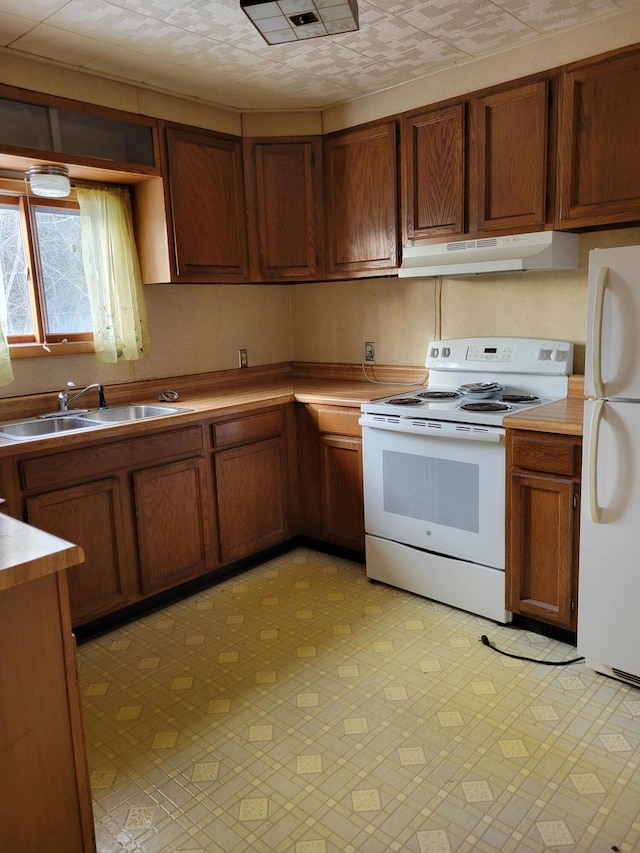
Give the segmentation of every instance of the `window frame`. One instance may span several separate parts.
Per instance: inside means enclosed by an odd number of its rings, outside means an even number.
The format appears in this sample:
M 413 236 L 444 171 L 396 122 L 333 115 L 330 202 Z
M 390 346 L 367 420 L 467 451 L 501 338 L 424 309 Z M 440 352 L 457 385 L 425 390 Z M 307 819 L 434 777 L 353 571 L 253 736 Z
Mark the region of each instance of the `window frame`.
M 37 245 L 37 234 L 35 220 L 36 209 L 71 209 L 80 211 L 74 188 L 68 198 L 59 199 L 34 198 L 22 183 L 16 180 L 7 181 L 0 178 L 0 204 L 15 206 L 19 209 L 21 230 L 34 330 L 34 335 L 14 336 L 7 337 L 11 358 L 96 352 L 93 341 L 93 331 L 61 334 L 48 332 L 47 326 L 43 280 L 40 256 Z

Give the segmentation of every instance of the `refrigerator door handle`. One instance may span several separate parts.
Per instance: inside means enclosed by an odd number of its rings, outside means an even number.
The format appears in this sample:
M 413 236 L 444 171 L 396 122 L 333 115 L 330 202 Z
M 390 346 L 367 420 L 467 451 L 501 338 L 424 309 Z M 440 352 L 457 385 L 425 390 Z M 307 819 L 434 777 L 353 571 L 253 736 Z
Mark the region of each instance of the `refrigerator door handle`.
M 602 266 L 599 271 L 594 293 L 591 350 L 592 359 L 591 363 L 592 371 L 592 379 L 594 387 L 594 396 L 598 398 L 605 396 L 604 385 L 602 377 L 602 332 L 604 297 L 607 286 L 609 269 L 607 266 Z
M 600 508 L 598 504 L 597 485 L 597 464 L 600 424 L 604 410 L 605 400 L 599 399 L 594 402 L 590 426 L 589 437 L 588 470 L 588 500 L 590 517 L 592 522 L 597 524 L 601 522 L 600 512 Z

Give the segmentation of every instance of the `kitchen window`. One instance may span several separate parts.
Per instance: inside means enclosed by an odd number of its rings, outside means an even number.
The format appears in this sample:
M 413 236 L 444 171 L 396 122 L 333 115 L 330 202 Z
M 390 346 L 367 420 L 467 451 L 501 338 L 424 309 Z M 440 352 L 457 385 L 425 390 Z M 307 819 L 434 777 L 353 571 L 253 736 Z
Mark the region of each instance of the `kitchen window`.
M 9 345 L 28 344 L 49 345 L 93 340 L 91 311 L 82 257 L 82 242 L 79 205 L 75 200 L 34 200 L 25 196 L 0 195 L 0 288 L 4 323 Z
M 0 320 L 3 332 L 0 336 L 0 385 L 12 382 L 11 358 L 49 354 L 94 352 L 99 362 L 110 363 L 141 358 L 150 345 L 140 269 L 135 242 L 129 189 L 119 186 L 77 182 L 70 198 L 52 200 L 32 197 L 14 185 L 8 191 L 0 178 Z

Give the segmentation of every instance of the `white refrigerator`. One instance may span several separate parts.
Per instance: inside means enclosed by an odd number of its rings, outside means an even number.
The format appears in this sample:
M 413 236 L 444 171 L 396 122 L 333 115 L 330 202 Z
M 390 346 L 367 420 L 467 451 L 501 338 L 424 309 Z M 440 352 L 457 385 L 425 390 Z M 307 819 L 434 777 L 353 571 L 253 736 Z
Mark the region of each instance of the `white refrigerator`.
M 640 686 L 640 245 L 622 248 L 593 250 L 589 258 L 588 309 L 585 378 L 586 401 L 584 423 L 577 646 L 588 667 Z

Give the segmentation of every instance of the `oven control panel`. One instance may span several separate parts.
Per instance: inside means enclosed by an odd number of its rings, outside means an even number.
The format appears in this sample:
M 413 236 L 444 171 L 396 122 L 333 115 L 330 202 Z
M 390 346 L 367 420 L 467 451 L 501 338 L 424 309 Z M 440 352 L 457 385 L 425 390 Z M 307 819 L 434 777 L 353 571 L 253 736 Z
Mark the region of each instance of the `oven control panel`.
M 557 375 L 570 375 L 573 367 L 573 343 L 543 339 L 502 337 L 494 338 L 463 338 L 434 341 L 429 345 L 425 364 L 427 368 L 437 370 L 464 370 L 471 371 L 486 370 L 509 373 L 533 373 Z

